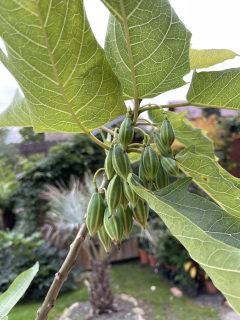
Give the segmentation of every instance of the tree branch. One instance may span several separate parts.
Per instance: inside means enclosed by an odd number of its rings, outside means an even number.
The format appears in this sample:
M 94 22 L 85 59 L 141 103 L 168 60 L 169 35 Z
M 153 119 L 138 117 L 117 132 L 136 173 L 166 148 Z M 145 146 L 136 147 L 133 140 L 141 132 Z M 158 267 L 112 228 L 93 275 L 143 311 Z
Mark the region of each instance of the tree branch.
M 56 274 L 53 282 L 42 305 L 38 311 L 35 320 L 47 320 L 49 313 L 54 306 L 57 297 L 60 290 L 70 271 L 74 266 L 76 262 L 76 259 L 83 242 L 87 236 L 88 230 L 86 225 L 84 221 L 75 239 L 71 245 L 69 252 L 63 264 L 60 269 Z
M 48 292 L 42 305 L 37 312 L 35 320 L 47 320 L 49 313 L 54 306 L 56 299 L 61 288 L 68 275 L 71 270 L 75 265 L 77 256 L 82 245 L 87 235 L 88 231 L 85 221 L 81 227 L 75 239 L 71 245 L 69 252 L 59 271 L 56 274 L 52 284 Z M 99 189 L 99 193 L 103 193 L 103 188 L 107 187 L 109 182 L 107 178 L 106 174 L 104 174 L 102 183 Z
M 140 114 L 145 111 L 159 109 L 160 107 L 163 108 L 173 108 L 177 107 L 188 106 L 193 105 L 192 103 L 185 101 L 187 102 L 182 103 L 174 104 L 161 105 L 161 106 L 154 104 L 149 104 L 140 108 L 139 113 Z

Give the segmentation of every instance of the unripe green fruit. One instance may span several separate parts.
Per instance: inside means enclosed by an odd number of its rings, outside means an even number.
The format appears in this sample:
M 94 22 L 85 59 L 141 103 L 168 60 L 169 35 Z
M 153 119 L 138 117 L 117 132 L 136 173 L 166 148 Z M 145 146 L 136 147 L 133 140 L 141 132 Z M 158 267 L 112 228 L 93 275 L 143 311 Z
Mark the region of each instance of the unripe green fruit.
M 107 203 L 109 210 L 111 216 L 121 203 L 122 201 L 122 196 L 123 192 L 122 187 L 122 182 L 120 176 L 119 177 L 116 173 L 108 185 L 106 196 L 107 202 Z
M 154 178 L 157 173 L 159 165 L 159 161 L 157 153 L 149 146 L 147 146 L 144 151 L 143 160 L 144 169 L 148 176 L 152 179 L 154 179 Z
M 111 239 L 107 233 L 103 224 L 102 227 L 99 229 L 97 233 L 100 240 L 103 245 L 106 252 L 109 253 L 109 251 L 111 244 Z
M 161 139 L 164 145 L 168 148 L 173 144 L 175 137 L 174 129 L 169 120 L 165 119 L 162 124 L 160 132 L 161 132 Z
M 161 155 L 162 156 L 168 157 L 172 157 L 172 149 L 171 147 L 167 148 L 162 141 L 161 136 L 159 134 L 155 133 L 154 136 L 154 140 L 156 147 Z
M 109 150 L 107 155 L 105 159 L 105 165 L 104 163 L 105 171 L 106 173 L 109 181 L 111 180 L 115 173 L 115 172 L 112 161 L 113 148 L 112 146 Z
M 122 145 L 124 151 L 127 147 L 132 141 L 134 136 L 134 131 L 133 124 L 131 119 L 127 117 L 122 123 L 120 127 L 119 134 L 119 139 Z
M 135 207 L 137 202 L 139 198 L 139 197 L 136 193 L 124 179 L 123 181 L 123 192 L 126 197 L 133 207 Z M 141 183 L 142 185 L 144 184 L 142 183 Z
M 127 177 L 131 170 L 131 164 L 128 156 L 126 152 L 124 152 L 120 144 L 116 144 L 114 145 L 112 161 L 113 162 L 113 166 L 117 174 L 127 181 Z
M 92 195 L 92 196 L 88 205 L 86 219 L 87 228 L 88 228 L 90 236 L 93 237 L 95 234 L 101 227 L 103 223 L 103 220 L 105 208 L 104 202 L 102 196 L 97 192 Z
M 116 212 L 120 217 L 123 223 L 124 231 L 124 235 L 125 233 L 126 238 L 129 238 L 129 236 L 133 226 L 133 216 L 132 211 L 128 206 L 127 209 L 124 211 L 122 207 L 123 206 L 119 206 Z
M 161 157 L 161 163 L 164 169 L 171 175 L 179 178 L 180 176 L 180 174 L 179 169 L 175 161 L 175 160 L 172 159 L 167 157 Z
M 144 168 L 143 161 L 144 149 L 141 154 L 139 169 L 139 177 L 143 183 L 143 186 L 146 188 L 148 188 L 148 183 L 149 177 L 146 176 Z
M 163 167 L 160 161 L 159 166 L 159 168 L 154 180 L 154 184 L 157 190 L 165 187 L 168 186 L 169 182 L 169 181 L 168 173 L 166 171 Z
M 123 191 L 121 206 L 122 206 L 124 211 L 127 209 L 129 202 L 124 193 Z M 123 181 L 125 181 L 124 179 Z
M 142 225 L 144 229 L 145 229 L 148 217 L 149 212 L 149 208 L 148 203 L 144 200 L 140 198 L 139 199 L 136 206 L 133 210 L 133 215 L 134 219 Z
M 113 214 L 109 219 L 109 215 L 110 213 L 108 208 L 105 209 L 104 218 L 104 226 L 107 233 L 112 240 L 114 244 L 118 246 L 119 249 L 122 238 L 123 234 L 123 223 L 121 219 L 117 213 L 115 211 Z

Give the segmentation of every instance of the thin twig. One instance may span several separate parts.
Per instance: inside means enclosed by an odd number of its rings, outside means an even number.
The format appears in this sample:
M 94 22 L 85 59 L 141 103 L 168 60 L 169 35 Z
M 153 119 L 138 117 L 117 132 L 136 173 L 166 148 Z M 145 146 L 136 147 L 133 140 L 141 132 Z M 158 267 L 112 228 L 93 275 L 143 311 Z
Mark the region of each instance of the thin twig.
M 114 136 L 114 131 L 113 131 L 110 129 L 104 126 L 100 126 L 102 127 L 98 128 L 106 132 L 112 134 L 110 135 Z
M 172 108 L 186 106 L 194 105 L 194 104 L 189 102 L 185 102 L 183 103 L 174 104 L 162 105 L 161 106 L 154 104 L 149 104 L 145 106 L 144 106 L 139 110 L 139 114 L 143 113 L 141 112 L 152 110 L 159 109 L 159 107 L 164 108 Z M 199 105 L 200 107 L 200 104 Z
M 84 221 L 75 239 L 71 245 L 69 252 L 65 260 L 60 269 L 56 274 L 53 282 L 42 305 L 38 311 L 35 320 L 47 320 L 49 313 L 54 306 L 57 297 L 60 290 L 70 271 L 75 265 L 78 254 L 83 242 L 87 236 L 88 230 L 86 225 Z

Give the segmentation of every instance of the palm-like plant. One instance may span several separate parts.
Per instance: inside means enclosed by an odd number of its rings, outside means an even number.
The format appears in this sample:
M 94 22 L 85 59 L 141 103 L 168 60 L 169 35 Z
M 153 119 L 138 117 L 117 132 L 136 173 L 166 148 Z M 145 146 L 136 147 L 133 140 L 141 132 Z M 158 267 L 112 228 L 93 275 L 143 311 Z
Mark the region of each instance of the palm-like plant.
M 48 241 L 56 245 L 63 244 L 75 236 L 80 226 L 83 222 L 87 209 L 88 203 L 94 190 L 94 187 L 92 181 L 92 175 L 85 173 L 84 182 L 81 184 L 79 178 L 71 176 L 69 186 L 66 186 L 64 182 L 57 182 L 56 185 L 47 184 L 39 196 L 43 199 L 49 201 L 50 210 L 47 213 L 46 222 L 42 228 Z

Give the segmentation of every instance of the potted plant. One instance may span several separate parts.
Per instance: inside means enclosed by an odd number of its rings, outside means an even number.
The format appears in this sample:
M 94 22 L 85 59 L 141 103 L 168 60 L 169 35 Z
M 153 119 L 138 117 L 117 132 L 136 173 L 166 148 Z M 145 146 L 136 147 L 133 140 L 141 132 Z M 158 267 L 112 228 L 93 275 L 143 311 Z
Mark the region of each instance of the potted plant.
M 139 250 L 140 262 L 141 266 L 148 266 L 149 264 L 149 254 L 148 252 L 149 248 L 148 241 L 144 238 L 142 238 L 140 242 L 141 242 L 141 248 L 139 248 Z
M 219 293 L 219 291 L 215 286 L 211 279 L 210 278 L 207 274 L 206 272 L 204 275 L 204 279 L 205 289 L 208 294 L 213 295 Z

